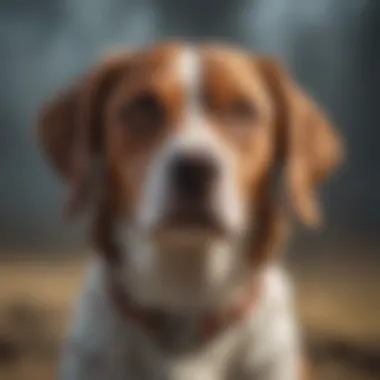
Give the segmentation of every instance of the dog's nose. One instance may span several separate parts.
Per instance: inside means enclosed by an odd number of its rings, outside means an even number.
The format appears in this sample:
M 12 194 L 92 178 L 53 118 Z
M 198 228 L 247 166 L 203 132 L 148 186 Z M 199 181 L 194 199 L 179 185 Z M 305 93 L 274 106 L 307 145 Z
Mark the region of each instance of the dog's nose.
M 205 199 L 209 193 L 212 186 L 218 175 L 218 166 L 216 161 L 209 154 L 197 152 L 198 153 L 187 153 L 179 154 L 173 159 L 170 170 L 171 181 L 174 193 L 177 197 L 191 201 L 200 201 Z

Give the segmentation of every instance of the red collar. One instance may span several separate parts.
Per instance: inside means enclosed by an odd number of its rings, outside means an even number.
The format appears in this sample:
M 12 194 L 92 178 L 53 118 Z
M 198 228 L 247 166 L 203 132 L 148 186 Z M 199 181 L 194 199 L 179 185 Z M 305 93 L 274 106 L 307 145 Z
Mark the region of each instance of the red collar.
M 257 305 L 261 288 L 261 284 L 258 280 L 255 284 L 250 284 L 242 293 L 240 297 L 223 312 L 205 314 L 203 318 L 199 322 L 196 334 L 198 335 L 197 340 L 203 343 L 210 340 L 218 334 L 241 320 Z M 114 278 L 110 277 L 108 283 L 109 294 L 120 314 L 125 318 L 139 325 L 156 337 L 160 335 L 169 318 L 164 318 L 170 314 L 162 310 L 143 307 L 134 301 Z

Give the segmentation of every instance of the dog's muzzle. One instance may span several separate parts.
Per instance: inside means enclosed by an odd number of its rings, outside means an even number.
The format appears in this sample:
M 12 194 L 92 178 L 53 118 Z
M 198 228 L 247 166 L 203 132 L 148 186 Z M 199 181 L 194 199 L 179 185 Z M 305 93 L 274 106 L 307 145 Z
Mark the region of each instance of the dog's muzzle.
M 163 222 L 164 227 L 180 229 L 188 228 L 221 231 L 222 227 L 213 204 L 213 196 L 220 180 L 220 168 L 217 161 L 212 155 L 202 151 L 203 152 L 188 152 L 176 154 L 172 159 L 168 167 L 168 186 L 170 197 L 169 206 Z

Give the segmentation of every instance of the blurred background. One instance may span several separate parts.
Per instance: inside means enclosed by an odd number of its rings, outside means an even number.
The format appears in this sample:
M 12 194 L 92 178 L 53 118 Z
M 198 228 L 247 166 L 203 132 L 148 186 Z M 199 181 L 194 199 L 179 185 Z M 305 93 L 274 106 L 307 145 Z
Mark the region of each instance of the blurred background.
M 213 40 L 237 44 L 255 52 L 273 55 L 285 63 L 298 81 L 329 113 L 346 140 L 348 158 L 337 174 L 321 189 L 326 218 L 325 227 L 315 233 L 300 229 L 287 251 L 288 265 L 295 278 L 300 310 L 311 355 L 320 378 L 326 380 L 380 379 L 380 367 L 380 200 L 379 98 L 380 74 L 380 1 L 375 0 L 60 0 L 0 0 L 0 85 L 0 209 L 0 379 L 52 379 L 68 313 L 81 278 L 86 249 L 86 220 L 70 225 L 63 221 L 61 211 L 66 188 L 45 163 L 35 139 L 35 121 L 41 105 L 113 47 L 132 47 L 171 37 L 185 37 L 198 41 Z

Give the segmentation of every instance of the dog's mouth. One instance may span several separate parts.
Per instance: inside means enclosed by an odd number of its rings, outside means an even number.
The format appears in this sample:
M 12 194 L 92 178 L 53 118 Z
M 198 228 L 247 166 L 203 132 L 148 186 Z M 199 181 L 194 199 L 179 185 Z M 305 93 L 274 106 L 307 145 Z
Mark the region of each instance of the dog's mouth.
M 179 238 L 190 239 L 205 238 L 224 237 L 229 234 L 227 229 L 215 211 L 205 205 L 194 205 L 190 203 L 173 209 L 164 216 L 155 230 L 155 235 L 159 237 L 167 237 L 175 235 Z

